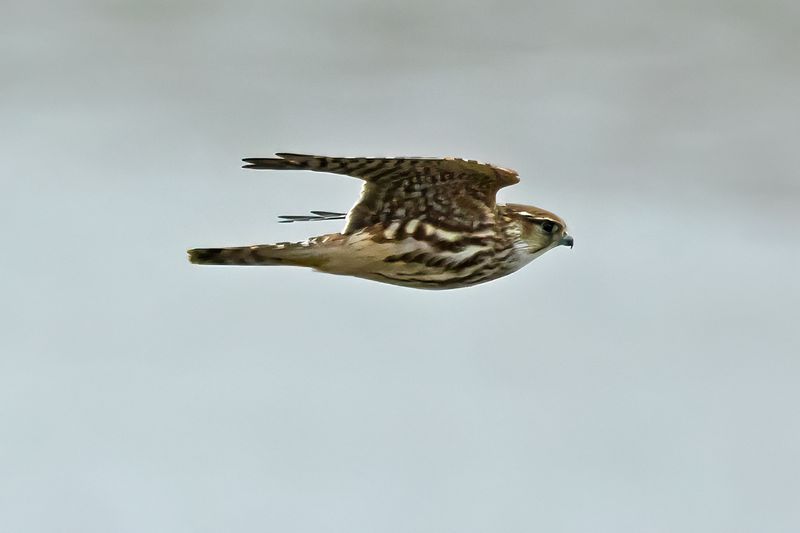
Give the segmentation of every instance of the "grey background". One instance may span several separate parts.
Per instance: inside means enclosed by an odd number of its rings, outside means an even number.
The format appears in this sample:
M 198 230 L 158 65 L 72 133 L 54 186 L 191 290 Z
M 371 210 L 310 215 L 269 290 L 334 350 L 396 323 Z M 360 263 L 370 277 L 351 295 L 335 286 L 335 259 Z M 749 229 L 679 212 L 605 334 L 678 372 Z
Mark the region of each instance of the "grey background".
M 3 6 L 0 39 L 2 289 L 0 361 L 0 530 L 10 532 L 236 532 L 795 532 L 800 530 L 800 337 L 798 333 L 800 71 L 797 2 L 648 1 L 506 2 L 139 1 L 19 2 Z M 248 172 L 238 169 L 240 157 L 301 150 L 332 155 L 457 155 L 517 168 L 524 180 L 499 199 L 539 205 L 566 217 L 576 241 L 575 250 L 557 249 L 511 277 L 467 290 L 426 292 L 290 269 L 199 268 L 186 262 L 185 248 L 294 240 L 339 229 L 339 223 L 277 225 L 275 215 L 350 208 L 360 188 L 357 180 L 329 175 Z

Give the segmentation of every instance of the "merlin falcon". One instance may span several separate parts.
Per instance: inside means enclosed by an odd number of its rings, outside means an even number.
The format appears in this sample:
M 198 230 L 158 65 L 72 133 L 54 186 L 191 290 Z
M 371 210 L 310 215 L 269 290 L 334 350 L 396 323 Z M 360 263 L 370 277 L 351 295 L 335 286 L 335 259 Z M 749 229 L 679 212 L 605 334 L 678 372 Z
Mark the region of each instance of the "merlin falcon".
M 519 182 L 518 172 L 476 161 L 451 158 L 351 158 L 279 153 L 273 158 L 246 158 L 244 168 L 262 170 L 307 170 L 352 176 L 364 181 L 360 199 L 347 214 L 313 210 L 311 215 L 281 216 L 283 222 L 346 219 L 342 232 L 313 237 L 301 242 L 218 248 L 197 248 L 188 251 L 191 263 L 206 265 L 283 265 L 309 267 L 321 272 L 352 276 L 385 283 L 421 289 L 449 289 L 467 287 L 496 279 L 518 270 L 549 250 L 562 245 L 572 247 L 573 239 L 567 232 L 566 224 L 559 216 L 537 207 L 518 204 L 497 204 L 495 197 L 499 189 Z

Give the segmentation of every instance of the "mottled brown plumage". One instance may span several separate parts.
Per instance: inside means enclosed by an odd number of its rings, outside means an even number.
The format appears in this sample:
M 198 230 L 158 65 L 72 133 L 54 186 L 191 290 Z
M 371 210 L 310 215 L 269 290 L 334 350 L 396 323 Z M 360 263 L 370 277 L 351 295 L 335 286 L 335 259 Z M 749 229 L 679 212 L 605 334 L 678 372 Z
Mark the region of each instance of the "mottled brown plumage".
M 515 171 L 473 161 L 448 158 L 346 158 L 280 153 L 274 158 L 247 158 L 244 168 L 275 170 L 309 170 L 349 175 L 365 180 L 360 199 L 347 215 L 345 227 L 341 233 L 324 235 L 302 242 L 232 248 L 193 249 L 189 251 L 191 261 L 198 264 L 307 266 L 325 272 L 347 275 L 416 288 L 443 289 L 463 287 L 495 279 L 517 270 L 546 251 L 561 244 L 572 246 L 572 238 L 567 235 L 564 221 L 554 214 L 535 207 L 515 204 L 497 205 L 494 198 L 500 188 L 519 182 Z M 284 222 L 341 219 L 344 214 L 313 210 L 311 216 L 282 216 Z

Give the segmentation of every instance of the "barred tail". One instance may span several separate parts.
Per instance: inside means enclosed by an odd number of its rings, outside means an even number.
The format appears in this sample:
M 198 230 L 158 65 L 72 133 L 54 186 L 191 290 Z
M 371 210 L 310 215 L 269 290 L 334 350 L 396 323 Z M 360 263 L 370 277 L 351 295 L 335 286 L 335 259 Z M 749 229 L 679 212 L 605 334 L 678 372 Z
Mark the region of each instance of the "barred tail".
M 200 248 L 188 250 L 189 259 L 193 264 L 208 265 L 252 265 L 256 266 L 269 265 L 282 265 L 316 267 L 320 265 L 322 258 L 318 250 L 306 243 L 282 243 L 274 245 L 263 245 L 221 248 Z

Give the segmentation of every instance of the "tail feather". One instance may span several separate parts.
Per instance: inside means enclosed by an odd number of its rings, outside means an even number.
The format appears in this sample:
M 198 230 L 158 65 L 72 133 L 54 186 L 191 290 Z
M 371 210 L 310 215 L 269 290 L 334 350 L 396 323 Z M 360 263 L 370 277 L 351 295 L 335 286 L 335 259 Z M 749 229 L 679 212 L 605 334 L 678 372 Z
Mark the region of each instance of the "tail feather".
M 199 248 L 188 250 L 190 263 L 204 265 L 236 265 L 251 266 L 282 265 L 316 267 L 321 263 L 321 257 L 306 243 L 283 243 L 274 245 L 262 245 L 238 247 L 216 248 Z

